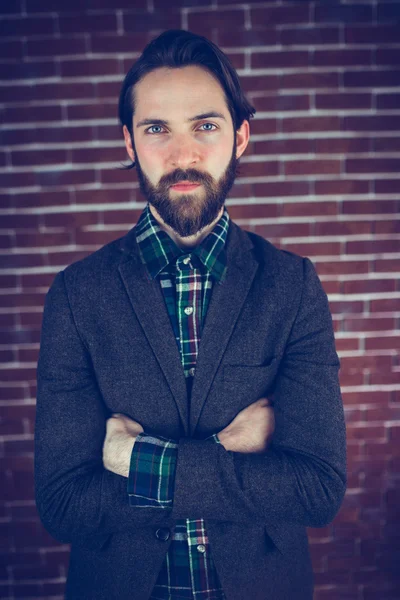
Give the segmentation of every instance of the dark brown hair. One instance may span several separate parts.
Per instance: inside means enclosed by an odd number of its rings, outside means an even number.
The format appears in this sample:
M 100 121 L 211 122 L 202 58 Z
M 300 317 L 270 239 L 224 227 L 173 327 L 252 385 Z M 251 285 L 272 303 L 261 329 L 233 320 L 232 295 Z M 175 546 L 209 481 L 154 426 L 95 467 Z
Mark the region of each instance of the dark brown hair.
M 179 68 L 190 65 L 196 65 L 208 70 L 219 82 L 224 90 L 226 102 L 236 131 L 240 128 L 244 120 L 250 120 L 257 110 L 247 101 L 242 91 L 237 73 L 226 55 L 215 44 L 204 37 L 185 30 L 177 30 L 173 29 L 164 32 L 147 44 L 138 60 L 132 66 L 125 77 L 122 86 L 119 99 L 119 118 L 121 126 L 126 125 L 134 143 L 132 127 L 133 117 L 135 110 L 135 100 L 134 87 L 145 75 L 158 68 L 164 67 L 173 68 Z M 127 168 L 130 169 L 136 167 L 133 161 Z

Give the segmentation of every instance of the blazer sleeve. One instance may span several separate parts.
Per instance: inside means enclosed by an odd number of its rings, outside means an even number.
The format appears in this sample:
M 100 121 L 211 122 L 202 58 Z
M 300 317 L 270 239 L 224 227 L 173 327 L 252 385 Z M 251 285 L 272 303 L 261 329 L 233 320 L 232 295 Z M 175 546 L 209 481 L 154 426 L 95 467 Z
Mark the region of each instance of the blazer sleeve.
M 78 333 L 70 307 L 64 280 L 64 272 L 60 271 L 56 276 L 45 298 L 37 373 L 37 396 L 34 447 L 34 470 L 36 506 L 43 525 L 54 538 L 61 542 L 76 542 L 88 540 L 91 536 L 102 535 L 147 525 L 165 525 L 170 512 L 145 508 L 135 512 L 129 504 L 126 488 L 127 478 L 105 469 L 102 460 L 102 450 L 106 432 L 106 421 L 110 415 L 99 390 L 90 356 Z
M 159 436 L 152 436 L 143 432 L 136 437 L 130 460 L 130 466 L 127 484 L 127 489 L 130 505 L 137 507 L 155 507 L 163 509 L 172 507 L 173 501 L 173 494 L 175 479 L 178 444 L 173 440 Z M 215 443 L 221 443 L 216 433 L 205 439 Z
M 341 505 L 346 487 L 346 451 L 344 414 L 338 375 L 340 364 L 335 348 L 332 320 L 327 297 L 312 262 L 307 258 L 303 258 L 303 281 L 299 288 L 300 299 L 276 379 L 273 395 L 275 420 L 275 429 L 271 444 L 264 454 L 227 452 L 222 445 L 209 444 L 202 440 L 183 438 L 179 440 L 172 514 L 173 518 L 200 518 L 227 521 L 251 522 L 286 521 L 313 527 L 325 526 L 334 518 Z

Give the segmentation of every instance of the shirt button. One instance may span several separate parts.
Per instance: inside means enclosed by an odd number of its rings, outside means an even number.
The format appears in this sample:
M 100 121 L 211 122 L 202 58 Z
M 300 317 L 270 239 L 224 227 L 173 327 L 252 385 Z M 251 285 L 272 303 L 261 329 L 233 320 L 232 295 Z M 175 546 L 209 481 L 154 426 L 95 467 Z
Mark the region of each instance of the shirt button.
M 194 376 L 195 372 L 195 368 L 194 367 L 189 369 L 189 374 L 192 376 Z
M 188 315 L 192 314 L 193 312 L 193 307 L 189 306 L 184 308 L 184 312 Z
M 203 544 L 199 544 L 197 547 L 197 550 L 202 553 L 204 553 L 206 550 L 205 546 Z
M 156 538 L 162 541 L 167 541 L 169 538 L 171 533 L 169 528 L 160 528 L 156 530 L 155 534 Z
M 190 256 L 187 257 L 183 259 L 184 264 L 188 264 L 190 261 Z

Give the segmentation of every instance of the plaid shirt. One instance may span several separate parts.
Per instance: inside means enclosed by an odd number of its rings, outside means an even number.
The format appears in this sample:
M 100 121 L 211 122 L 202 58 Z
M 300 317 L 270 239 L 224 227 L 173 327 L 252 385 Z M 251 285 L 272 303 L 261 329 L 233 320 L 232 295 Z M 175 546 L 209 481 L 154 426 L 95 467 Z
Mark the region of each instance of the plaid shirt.
M 158 224 L 147 204 L 137 223 L 136 235 L 141 257 L 150 279 L 158 276 L 168 312 L 179 349 L 187 385 L 189 403 L 202 327 L 211 295 L 213 279 L 220 283 L 224 282 L 226 271 L 226 259 L 225 244 L 229 226 L 229 215 L 226 209 L 210 234 L 203 239 L 201 243 L 189 252 L 178 247 L 172 239 Z M 212 557 L 203 519 L 186 519 L 177 521 L 170 546 L 149 600 L 220 600 L 225 599 Z M 160 436 L 152 436 L 144 432 L 137 436 L 131 457 L 127 488 L 130 506 L 163 508 L 172 508 L 178 445 L 177 441 Z M 212 443 L 220 443 L 218 436 L 214 434 L 207 439 Z

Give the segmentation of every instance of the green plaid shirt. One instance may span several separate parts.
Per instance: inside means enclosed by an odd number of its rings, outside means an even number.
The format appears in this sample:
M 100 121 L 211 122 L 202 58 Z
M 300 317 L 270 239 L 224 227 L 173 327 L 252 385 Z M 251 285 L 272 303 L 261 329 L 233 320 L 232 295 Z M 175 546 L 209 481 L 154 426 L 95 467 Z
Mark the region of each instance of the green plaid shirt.
M 150 280 L 158 277 L 179 350 L 186 380 L 189 403 L 202 327 L 210 300 L 213 282 L 222 284 L 227 270 L 225 244 L 229 226 L 229 215 L 225 206 L 223 214 L 210 233 L 199 245 L 189 252 L 179 248 L 169 235 L 160 227 L 147 204 L 138 221 L 136 228 L 136 236 L 142 260 Z M 194 520 L 186 519 L 177 521 L 170 546 L 151 596 L 149 600 L 220 600 L 225 599 L 212 557 L 203 519 Z M 127 488 L 130 506 L 163 508 L 172 508 L 178 445 L 177 441 L 160 436 L 152 436 L 144 432 L 137 436 L 131 457 Z M 220 443 L 216 433 L 207 438 L 212 443 Z

